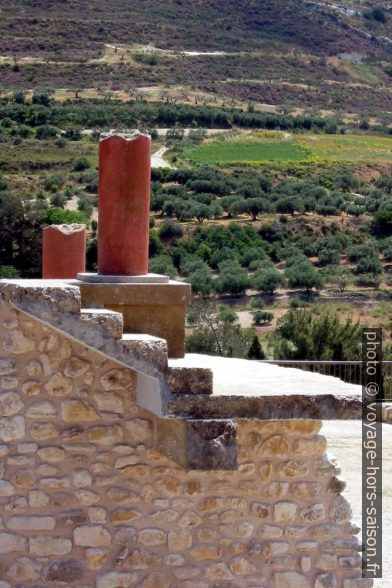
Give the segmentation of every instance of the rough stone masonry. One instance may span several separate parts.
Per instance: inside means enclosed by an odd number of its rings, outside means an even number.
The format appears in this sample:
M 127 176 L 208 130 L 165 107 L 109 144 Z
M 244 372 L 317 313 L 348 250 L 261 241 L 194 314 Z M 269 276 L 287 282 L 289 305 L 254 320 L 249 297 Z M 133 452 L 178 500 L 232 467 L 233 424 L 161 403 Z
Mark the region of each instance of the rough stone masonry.
M 3 301 L 0 308 L 0 509 L 0 588 L 65 586 L 83 588 L 344 588 L 371 587 L 372 581 L 361 579 L 360 547 L 355 536 L 358 531 L 350 522 L 350 507 L 340 494 L 344 488 L 338 468 L 326 453 L 326 440 L 320 433 L 320 420 L 263 421 L 250 419 L 237 419 L 238 465 L 236 471 L 188 471 L 163 456 L 156 450 L 157 417 L 136 405 L 136 371 Z

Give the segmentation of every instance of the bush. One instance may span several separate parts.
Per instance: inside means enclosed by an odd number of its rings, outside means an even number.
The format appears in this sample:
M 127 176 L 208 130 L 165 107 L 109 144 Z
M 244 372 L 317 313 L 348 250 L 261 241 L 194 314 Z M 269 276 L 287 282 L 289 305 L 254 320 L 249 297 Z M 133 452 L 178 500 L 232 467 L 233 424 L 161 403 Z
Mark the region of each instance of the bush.
M 361 326 L 349 319 L 344 322 L 340 321 L 339 316 L 324 312 L 320 317 L 314 318 L 311 312 L 304 310 L 291 310 L 278 321 L 278 328 L 274 337 L 274 356 L 278 359 L 321 360 L 347 361 L 361 359 Z
M 79 172 L 83 171 L 89 168 L 90 166 L 90 164 L 86 157 L 82 157 L 77 160 L 74 165 L 74 171 Z
M 249 285 L 249 280 L 246 272 L 239 265 L 229 262 L 222 265 L 219 277 L 215 282 L 217 292 L 222 293 L 227 293 L 235 296 L 239 296 L 245 293 L 246 289 Z
M 162 254 L 154 257 L 150 260 L 149 265 L 149 271 L 152 273 L 162 274 L 167 276 L 172 279 L 176 278 L 177 271 L 172 262 L 171 258 L 167 255 Z
M 302 288 L 309 292 L 313 289 L 321 289 L 323 281 L 321 277 L 313 265 L 313 264 L 306 260 L 298 259 L 291 266 L 286 269 L 286 277 L 287 277 L 289 286 L 293 288 Z
M 273 295 L 275 291 L 280 287 L 284 287 L 285 283 L 284 275 L 273 267 L 257 270 L 251 280 L 252 287 L 258 291 L 264 292 Z
M 13 266 L 1 266 L 0 264 L 0 279 L 5 279 L 3 278 L 12 279 L 19 278 L 20 276 L 20 272 L 18 269 Z
M 80 224 L 84 224 L 89 225 L 89 220 L 83 212 L 76 211 L 54 207 L 55 208 L 49 208 L 45 213 L 42 220 L 44 224 L 74 224 L 72 223 Z
M 252 313 L 253 315 L 253 325 L 256 326 L 264 325 L 269 324 L 271 323 L 275 315 L 271 312 L 265 311 L 257 311 Z
M 380 210 L 375 213 L 371 222 L 371 229 L 373 234 L 378 237 L 385 237 L 392 236 L 392 211 L 388 210 Z
M 379 260 L 375 255 L 368 255 L 368 256 L 360 259 L 357 264 L 357 274 L 373 274 L 374 276 L 382 274 L 383 270 L 383 266 Z
M 214 287 L 214 282 L 212 278 L 211 274 L 209 270 L 205 268 L 201 268 L 196 270 L 189 274 L 187 281 L 191 284 L 192 290 L 195 294 L 199 294 L 204 297 L 210 296 L 213 291 Z

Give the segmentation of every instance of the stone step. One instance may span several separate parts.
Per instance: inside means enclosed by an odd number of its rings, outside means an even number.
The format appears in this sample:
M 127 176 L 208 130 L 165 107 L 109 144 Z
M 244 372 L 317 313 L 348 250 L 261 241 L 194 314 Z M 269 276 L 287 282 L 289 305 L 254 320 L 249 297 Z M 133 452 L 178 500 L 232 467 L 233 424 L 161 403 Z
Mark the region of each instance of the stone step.
M 100 327 L 105 329 L 109 335 L 116 339 L 121 339 L 123 332 L 123 317 L 121 313 L 105 309 L 95 309 L 89 308 L 87 309 L 81 309 L 80 316 L 80 320 L 87 326 L 92 328 L 96 327 Z
M 213 392 L 213 376 L 212 371 L 208 368 L 194 367 L 186 365 L 186 357 L 185 359 L 175 360 L 169 360 L 169 367 L 166 378 L 167 383 L 172 393 L 178 395 L 211 395 Z
M 145 360 L 146 362 L 150 362 L 159 369 L 163 371 L 167 370 L 168 358 L 168 350 L 166 340 L 147 334 L 123 334 L 120 342 L 123 346 L 125 350 L 131 352 L 136 358 Z

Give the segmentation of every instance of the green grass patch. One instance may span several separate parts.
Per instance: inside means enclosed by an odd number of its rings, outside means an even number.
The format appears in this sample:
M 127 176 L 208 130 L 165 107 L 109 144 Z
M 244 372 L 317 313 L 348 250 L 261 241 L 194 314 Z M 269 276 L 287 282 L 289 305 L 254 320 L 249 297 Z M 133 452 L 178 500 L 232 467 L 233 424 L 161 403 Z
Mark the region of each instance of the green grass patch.
M 213 142 L 205 144 L 185 150 L 184 154 L 186 159 L 198 164 L 213 163 L 220 165 L 249 164 L 272 163 L 303 162 L 307 160 L 309 155 L 309 150 L 297 143 L 287 140 L 277 140 L 273 139 L 269 141 L 263 138 L 259 141 L 251 140 L 247 141 L 245 137 L 243 141 L 225 141 Z
M 357 164 L 362 163 L 377 163 L 392 164 L 392 137 L 387 135 L 373 135 L 369 134 L 343 135 L 316 134 L 290 135 L 286 133 L 277 133 L 259 132 L 257 133 L 244 133 L 240 135 L 209 141 L 197 146 L 185 149 L 182 154 L 184 159 L 196 164 L 212 163 L 223 166 L 242 165 L 261 165 L 266 164 L 281 168 L 292 164 L 296 167 L 337 163 Z

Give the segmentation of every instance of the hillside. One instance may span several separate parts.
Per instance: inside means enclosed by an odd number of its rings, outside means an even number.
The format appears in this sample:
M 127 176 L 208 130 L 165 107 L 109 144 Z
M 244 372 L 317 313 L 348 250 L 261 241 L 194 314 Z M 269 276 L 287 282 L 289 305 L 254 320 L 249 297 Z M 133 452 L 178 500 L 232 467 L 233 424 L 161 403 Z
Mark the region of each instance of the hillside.
M 337 3 L 302 0 L 194 0 L 167 0 L 163 5 L 155 0 L 116 0 L 112 2 L 97 0 L 65 0 L 61 3 L 48 0 L 18 0 L 11 4 L 0 0 L 0 89 L 4 92 L 23 89 L 52 89 L 57 100 L 67 98 L 72 90 L 77 97 L 104 97 L 156 99 L 212 103 L 233 101 L 237 107 L 253 102 L 260 110 L 267 106 L 289 109 L 317 108 L 334 112 L 379 114 L 392 112 L 390 65 L 392 51 L 392 10 L 382 11 L 385 22 L 375 19 L 371 11 L 376 3 L 352 2 L 348 8 L 343 0 Z

